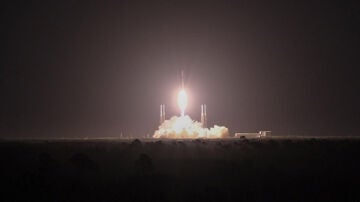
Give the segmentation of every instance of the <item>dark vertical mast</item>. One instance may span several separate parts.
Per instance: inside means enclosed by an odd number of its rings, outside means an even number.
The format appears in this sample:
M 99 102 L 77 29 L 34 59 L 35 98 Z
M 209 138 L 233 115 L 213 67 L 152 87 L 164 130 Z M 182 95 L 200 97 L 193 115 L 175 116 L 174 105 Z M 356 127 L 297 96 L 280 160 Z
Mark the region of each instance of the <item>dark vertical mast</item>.
M 185 71 L 181 70 L 181 88 L 184 89 L 184 72 Z

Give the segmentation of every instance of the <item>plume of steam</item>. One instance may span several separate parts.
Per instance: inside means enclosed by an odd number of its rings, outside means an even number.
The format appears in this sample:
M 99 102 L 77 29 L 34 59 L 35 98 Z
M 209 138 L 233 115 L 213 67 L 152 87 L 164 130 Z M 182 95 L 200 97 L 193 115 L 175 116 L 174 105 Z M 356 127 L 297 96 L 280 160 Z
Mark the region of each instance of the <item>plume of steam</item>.
M 203 128 L 199 122 L 193 120 L 187 115 L 183 116 L 174 116 L 168 120 L 166 120 L 160 125 L 158 130 L 156 130 L 153 136 L 155 138 L 221 138 L 228 137 L 229 133 L 227 128 L 223 126 L 219 126 L 215 125 L 214 127 L 210 128 Z

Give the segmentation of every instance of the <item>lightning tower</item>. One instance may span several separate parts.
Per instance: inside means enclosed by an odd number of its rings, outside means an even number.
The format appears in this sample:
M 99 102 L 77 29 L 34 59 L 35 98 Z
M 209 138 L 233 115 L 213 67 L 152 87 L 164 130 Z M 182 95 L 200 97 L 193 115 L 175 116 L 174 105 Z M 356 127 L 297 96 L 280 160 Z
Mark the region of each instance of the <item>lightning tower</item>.
M 164 122 L 166 118 L 165 110 L 165 106 L 166 105 L 162 104 L 160 106 L 160 125 Z
M 206 108 L 206 104 L 202 104 L 201 107 L 201 123 L 203 128 L 207 128 L 207 115 Z

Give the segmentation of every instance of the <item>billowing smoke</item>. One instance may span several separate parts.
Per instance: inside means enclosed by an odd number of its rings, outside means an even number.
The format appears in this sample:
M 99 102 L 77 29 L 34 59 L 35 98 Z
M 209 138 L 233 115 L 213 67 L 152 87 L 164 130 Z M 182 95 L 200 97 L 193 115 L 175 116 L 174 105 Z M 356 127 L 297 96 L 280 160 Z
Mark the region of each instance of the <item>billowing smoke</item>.
M 187 115 L 183 116 L 174 116 L 170 119 L 165 121 L 160 125 L 158 130 L 156 130 L 153 136 L 155 138 L 223 138 L 229 136 L 228 128 L 223 126 L 219 126 L 215 125 L 214 127 L 210 128 L 203 128 L 199 122 L 193 120 Z

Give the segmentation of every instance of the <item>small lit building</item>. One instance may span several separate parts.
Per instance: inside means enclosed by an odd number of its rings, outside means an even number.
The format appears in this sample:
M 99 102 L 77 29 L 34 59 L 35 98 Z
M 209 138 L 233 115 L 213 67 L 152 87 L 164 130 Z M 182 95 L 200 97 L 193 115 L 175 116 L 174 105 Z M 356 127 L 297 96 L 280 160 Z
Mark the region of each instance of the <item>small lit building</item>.
M 271 131 L 259 131 L 260 137 L 264 137 L 269 136 L 271 135 Z
M 260 134 L 258 133 L 235 133 L 234 137 L 237 138 L 260 138 Z
M 260 131 L 257 133 L 235 133 L 234 137 L 237 138 L 257 138 L 266 137 L 271 135 L 271 131 Z

